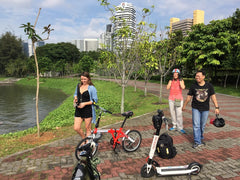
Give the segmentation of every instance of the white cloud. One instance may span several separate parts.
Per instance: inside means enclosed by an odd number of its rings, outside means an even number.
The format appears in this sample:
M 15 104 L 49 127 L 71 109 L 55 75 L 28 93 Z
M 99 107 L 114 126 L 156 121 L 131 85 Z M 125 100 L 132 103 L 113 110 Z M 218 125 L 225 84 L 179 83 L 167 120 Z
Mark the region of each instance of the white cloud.
M 32 2 L 32 0 L 0 0 L 1 7 L 14 8 L 26 8 L 30 6 Z
M 46 8 L 51 8 L 59 6 L 64 4 L 65 1 L 63 0 L 43 0 L 40 4 L 41 7 Z
M 89 25 L 85 25 L 81 31 L 83 31 L 83 37 L 86 38 L 90 37 L 91 38 L 97 38 L 99 37 L 101 33 L 105 32 L 106 23 L 107 24 L 109 24 L 109 21 L 103 18 L 94 18 L 90 21 Z

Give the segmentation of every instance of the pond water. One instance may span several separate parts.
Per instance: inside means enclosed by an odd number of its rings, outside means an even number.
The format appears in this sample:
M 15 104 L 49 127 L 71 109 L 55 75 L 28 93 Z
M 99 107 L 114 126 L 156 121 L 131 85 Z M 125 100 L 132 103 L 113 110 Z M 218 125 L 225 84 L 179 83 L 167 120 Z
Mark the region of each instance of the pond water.
M 36 103 L 35 99 L 36 93 L 36 89 L 35 87 L 16 85 L 18 84 L 0 84 L 0 134 L 5 134 L 10 132 L 14 132 L 27 129 L 30 127 L 36 126 Z M 57 108 L 67 97 L 63 92 L 54 89 L 40 88 L 39 97 L 39 121 L 43 120 L 47 115 L 50 112 Z

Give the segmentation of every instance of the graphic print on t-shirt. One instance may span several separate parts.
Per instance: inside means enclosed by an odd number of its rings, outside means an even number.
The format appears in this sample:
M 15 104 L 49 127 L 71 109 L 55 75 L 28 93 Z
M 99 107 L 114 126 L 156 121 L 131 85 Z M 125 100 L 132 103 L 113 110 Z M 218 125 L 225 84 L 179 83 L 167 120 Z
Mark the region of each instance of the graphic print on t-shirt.
M 207 93 L 208 89 L 196 89 L 196 97 L 197 101 L 201 102 L 205 102 L 207 100 L 208 96 L 208 91 Z

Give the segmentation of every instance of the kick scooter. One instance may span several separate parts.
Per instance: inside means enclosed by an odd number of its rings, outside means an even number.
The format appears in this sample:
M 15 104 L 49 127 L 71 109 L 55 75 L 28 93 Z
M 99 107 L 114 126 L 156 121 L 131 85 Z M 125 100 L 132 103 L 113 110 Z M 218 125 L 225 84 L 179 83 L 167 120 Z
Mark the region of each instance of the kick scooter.
M 193 162 L 188 165 L 178 166 L 160 167 L 159 163 L 157 163 L 154 159 L 153 161 L 154 154 L 156 150 L 157 143 L 160 135 L 160 130 L 162 125 L 162 121 L 167 122 L 167 118 L 164 117 L 164 114 L 162 110 L 158 110 L 158 118 L 154 118 L 153 121 L 154 127 L 156 128 L 156 132 L 153 138 L 153 139 L 150 151 L 149 156 L 147 160 L 147 163 L 143 165 L 143 166 L 141 169 L 141 176 L 145 178 L 149 178 L 155 175 L 160 176 L 178 175 L 182 175 L 186 174 L 191 175 L 196 175 L 201 171 L 202 165 L 196 162 Z

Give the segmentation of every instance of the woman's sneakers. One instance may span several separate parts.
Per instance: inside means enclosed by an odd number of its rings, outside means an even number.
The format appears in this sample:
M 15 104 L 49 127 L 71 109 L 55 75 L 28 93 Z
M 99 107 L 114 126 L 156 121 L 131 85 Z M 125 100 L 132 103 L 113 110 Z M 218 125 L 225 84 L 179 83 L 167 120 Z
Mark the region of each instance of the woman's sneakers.
M 182 129 L 180 130 L 178 131 L 184 134 L 186 134 L 186 133 L 184 129 Z M 173 131 L 175 131 L 173 130 L 177 131 L 177 129 L 173 127 L 168 130 Z
M 179 131 L 182 132 L 180 133 L 186 134 L 185 130 L 183 129 Z
M 168 130 L 172 131 L 177 129 L 173 127 Z

